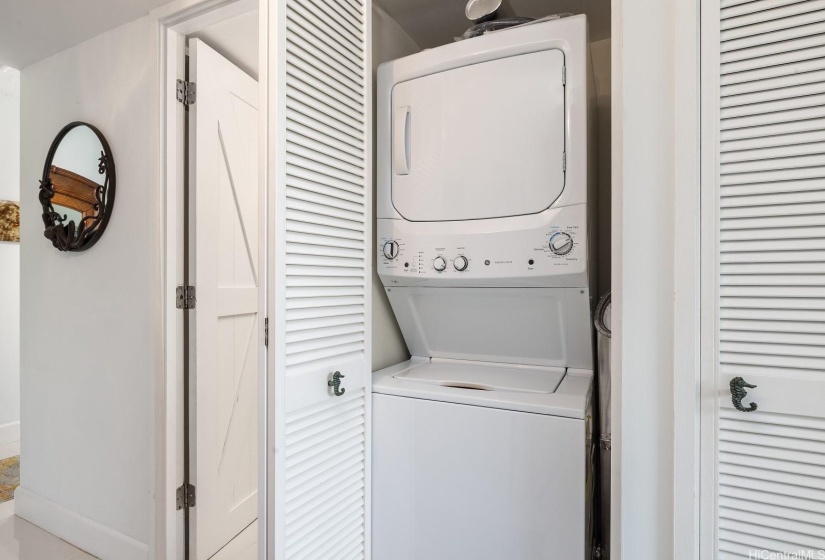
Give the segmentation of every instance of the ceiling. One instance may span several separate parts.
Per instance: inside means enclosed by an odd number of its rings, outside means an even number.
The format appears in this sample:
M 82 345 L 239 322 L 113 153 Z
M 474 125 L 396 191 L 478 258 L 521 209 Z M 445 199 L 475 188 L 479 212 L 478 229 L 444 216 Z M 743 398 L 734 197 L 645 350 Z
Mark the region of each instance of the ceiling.
M 453 38 L 462 34 L 471 24 L 464 15 L 466 0 L 378 0 L 390 16 L 397 21 L 400 25 L 421 48 L 430 48 L 453 42 Z M 514 15 L 536 18 L 558 13 L 586 14 L 589 20 L 590 40 L 597 41 L 610 37 L 610 0 L 509 0 Z
M 0 64 L 21 69 L 33 63 L 113 28 L 148 14 L 150 10 L 169 2 L 169 0 L 0 0 Z

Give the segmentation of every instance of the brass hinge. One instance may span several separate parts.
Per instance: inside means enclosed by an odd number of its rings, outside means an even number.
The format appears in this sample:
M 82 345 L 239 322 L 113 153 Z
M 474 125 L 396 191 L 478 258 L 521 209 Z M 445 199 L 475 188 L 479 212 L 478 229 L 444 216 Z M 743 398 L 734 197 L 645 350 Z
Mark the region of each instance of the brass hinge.
M 196 504 L 196 489 L 194 485 L 190 484 L 184 484 L 177 489 L 176 497 L 177 499 L 177 510 L 194 507 Z
M 196 308 L 196 292 L 194 286 L 187 286 L 179 285 L 176 290 L 176 305 L 177 309 L 183 309 L 187 310 Z
M 269 333 L 268 317 L 264 319 L 264 341 L 265 347 L 268 347 Z
M 187 106 L 195 103 L 196 99 L 196 82 L 189 82 L 178 79 L 176 82 L 176 95 L 177 101 L 182 103 Z

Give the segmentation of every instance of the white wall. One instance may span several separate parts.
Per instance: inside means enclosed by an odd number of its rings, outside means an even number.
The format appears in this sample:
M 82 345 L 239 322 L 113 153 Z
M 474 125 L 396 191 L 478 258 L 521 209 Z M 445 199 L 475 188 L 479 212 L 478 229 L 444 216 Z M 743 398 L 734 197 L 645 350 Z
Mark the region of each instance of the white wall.
M 373 265 L 373 288 L 372 317 L 373 321 L 372 366 L 375 371 L 403 361 L 409 358 L 409 353 L 391 308 L 382 284 L 377 274 L 377 268 Z M 398 24 L 385 11 L 378 3 L 373 2 L 373 99 L 375 99 L 376 83 L 375 70 L 381 63 L 419 52 L 420 48 Z M 373 178 L 376 177 L 375 168 L 376 162 L 375 143 L 373 149 Z M 373 227 L 373 250 L 377 247 L 376 231 Z M 373 184 L 373 200 L 376 200 L 376 184 L 374 179 Z M 375 204 L 373 210 L 373 220 L 376 221 Z M 374 127 L 376 120 L 374 111 L 373 118 Z
M 613 289 L 612 388 L 613 417 L 613 538 L 612 557 L 616 560 L 658 560 L 673 557 L 673 495 L 674 487 L 673 428 L 673 391 L 674 191 L 674 136 L 674 86 L 678 69 L 674 66 L 675 0 L 613 0 L 613 64 L 614 76 L 613 89 L 613 202 L 612 211 L 613 253 L 612 285 Z
M 22 493 L 17 493 L 18 511 L 53 532 L 54 518 L 66 520 L 66 510 L 81 518 L 83 526 L 105 542 L 76 542 L 94 555 L 122 559 L 143 557 L 153 532 L 155 377 L 161 365 L 160 238 L 158 175 L 157 41 L 155 24 L 145 18 L 108 32 L 22 70 L 22 158 L 21 307 L 26 310 L 21 322 L 22 417 Z M 112 218 L 101 240 L 86 253 L 60 253 L 43 237 L 37 186 L 51 140 L 64 125 L 77 119 L 98 126 L 111 145 L 117 172 L 117 189 Z M 72 542 L 81 532 L 57 535 Z M 101 526 L 114 534 L 94 533 Z
M 20 394 L 19 387 L 19 298 L 20 274 L 19 270 L 20 248 L 18 243 L 0 241 L 0 459 L 17 453 L 19 445 Z M 19 73 L 16 69 L 0 68 L 0 200 L 20 201 L 20 175 L 19 171 L 20 141 L 20 118 Z

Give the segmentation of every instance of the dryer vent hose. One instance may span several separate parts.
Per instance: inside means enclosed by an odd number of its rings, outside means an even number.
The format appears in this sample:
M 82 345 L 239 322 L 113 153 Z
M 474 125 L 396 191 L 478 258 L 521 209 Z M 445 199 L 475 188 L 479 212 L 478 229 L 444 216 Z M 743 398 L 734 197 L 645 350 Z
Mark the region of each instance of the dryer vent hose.
M 611 308 L 611 292 L 607 292 L 600 300 L 596 308 L 595 315 L 595 326 L 599 333 L 608 338 L 611 338 L 611 328 L 606 324 L 605 320 L 607 311 Z

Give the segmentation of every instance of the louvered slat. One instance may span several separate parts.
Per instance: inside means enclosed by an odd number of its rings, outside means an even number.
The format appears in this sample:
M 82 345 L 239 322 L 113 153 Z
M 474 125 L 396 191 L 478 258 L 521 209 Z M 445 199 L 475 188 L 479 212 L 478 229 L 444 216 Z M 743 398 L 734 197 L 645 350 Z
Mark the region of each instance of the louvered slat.
M 721 13 L 721 18 L 723 21 L 744 15 L 770 10 L 781 7 L 805 2 L 807 0 L 751 0 L 740 4 L 722 8 Z
M 364 390 L 359 390 L 341 400 L 311 406 L 288 415 L 286 423 L 287 474 L 286 525 L 286 554 L 288 558 L 341 558 L 342 537 L 364 548 L 364 475 L 365 465 L 364 444 Z M 336 526 L 334 542 L 329 540 L 329 525 Z M 338 520 L 346 520 L 350 529 L 344 530 Z
M 776 48 L 766 48 L 753 53 L 753 57 L 737 59 L 723 63 L 722 72 L 722 85 L 787 75 L 795 72 L 794 65 L 804 65 L 813 69 L 821 68 L 825 62 L 821 61 L 825 47 L 821 46 L 821 42 L 811 39 L 800 39 L 787 51 Z M 748 49 L 749 45 L 742 44 L 734 46 L 737 49 Z M 799 45 L 804 48 L 792 48 Z
M 768 546 L 781 546 L 767 550 L 782 551 L 815 550 L 825 547 L 825 478 L 825 421 L 788 415 L 776 415 L 758 412 L 748 419 L 726 408 L 720 415 L 719 520 L 721 552 L 733 546 L 753 550 Z
M 755 551 L 792 552 L 825 550 L 825 417 L 793 410 L 789 396 L 760 393 L 759 386 L 781 387 L 786 384 L 825 379 L 825 83 L 825 0 L 720 0 L 719 130 L 718 269 L 718 372 L 726 380 L 739 375 L 758 386 L 745 399 L 760 402 L 757 412 L 745 413 L 733 410 L 724 384 L 718 423 L 718 558 L 752 558 Z
M 277 512 L 275 546 L 283 560 L 343 560 L 364 558 L 367 550 L 368 426 L 367 348 L 370 286 L 370 172 L 370 103 L 369 35 L 366 0 L 279 0 L 285 9 L 281 69 L 281 144 L 275 161 L 281 176 L 278 201 L 275 206 L 280 273 L 282 301 L 277 302 L 279 327 L 274 338 L 282 376 L 284 436 L 280 459 L 281 494 L 275 494 L 281 508 Z M 336 397 L 326 384 L 333 371 L 341 371 L 344 394 Z

